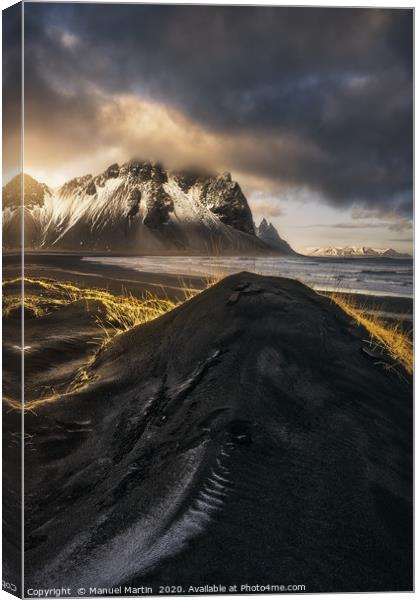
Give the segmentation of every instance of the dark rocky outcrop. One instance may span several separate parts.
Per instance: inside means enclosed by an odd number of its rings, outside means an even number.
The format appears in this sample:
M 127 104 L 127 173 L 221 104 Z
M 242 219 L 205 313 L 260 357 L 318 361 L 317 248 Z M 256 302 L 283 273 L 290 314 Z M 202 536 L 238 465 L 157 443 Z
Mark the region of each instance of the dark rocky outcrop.
M 184 192 L 188 192 L 193 185 L 206 183 L 205 182 L 214 175 L 197 170 L 187 170 L 177 171 L 173 173 L 173 177 L 179 186 Z
M 50 195 L 51 192 L 47 185 L 39 182 L 29 175 L 25 174 L 24 173 L 22 182 L 22 176 L 18 175 L 15 177 L 3 187 L 2 196 L 3 208 L 13 208 L 22 206 L 22 195 L 24 189 L 25 199 L 25 206 L 30 209 L 36 206 L 42 206 L 46 195 Z
M 92 180 L 89 184 L 86 190 L 86 194 L 91 195 L 95 195 L 96 193 L 96 187 L 94 181 Z
M 251 210 L 245 197 L 238 183 L 232 181 L 230 173 L 224 173 L 223 175 L 208 179 L 203 186 L 200 197 L 203 204 L 219 217 L 222 222 L 248 234 L 254 234 L 254 227 Z
M 286 241 L 281 238 L 277 230 L 272 223 L 263 218 L 260 224 L 257 228 L 256 232 L 258 237 L 272 249 L 279 252 L 284 255 L 297 255 L 297 254 Z
M 158 183 L 152 183 L 148 192 L 145 204 L 146 206 L 146 211 L 143 220 L 143 222 L 148 228 L 160 230 L 162 226 L 168 223 L 170 214 L 173 210 L 173 202 L 168 193 L 166 193 L 162 186 Z
M 60 189 L 61 195 L 66 197 L 71 195 L 75 193 L 86 193 L 87 189 L 92 181 L 103 188 L 103 182 L 100 178 L 96 178 L 92 179 L 92 174 L 87 174 L 87 175 L 76 177 L 63 184 Z
M 107 177 L 111 178 L 115 178 L 119 176 L 119 165 L 116 163 L 114 163 L 107 168 L 106 173 Z
M 127 214 L 127 217 L 132 217 L 138 213 L 141 199 L 141 192 L 139 188 L 134 188 L 131 193 L 130 195 L 129 202 L 129 210 Z
M 136 179 L 142 182 L 152 181 L 156 184 L 164 184 L 167 180 L 167 174 L 160 163 L 147 161 L 143 161 L 138 159 L 133 159 L 120 167 L 120 175 L 124 177 L 127 174 Z

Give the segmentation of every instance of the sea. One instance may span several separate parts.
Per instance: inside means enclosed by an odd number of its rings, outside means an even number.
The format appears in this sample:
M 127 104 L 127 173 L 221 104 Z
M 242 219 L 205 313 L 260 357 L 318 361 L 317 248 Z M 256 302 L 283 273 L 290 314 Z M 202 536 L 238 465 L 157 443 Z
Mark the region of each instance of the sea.
M 286 277 L 296 279 L 320 291 L 337 291 L 380 296 L 413 297 L 413 259 L 379 258 L 287 257 L 279 257 L 175 256 L 151 256 L 133 257 L 89 256 L 82 259 L 86 261 L 133 269 L 140 272 L 170 274 L 176 274 L 182 276 L 198 276 L 205 277 L 224 276 L 243 271 L 249 271 L 265 275 Z

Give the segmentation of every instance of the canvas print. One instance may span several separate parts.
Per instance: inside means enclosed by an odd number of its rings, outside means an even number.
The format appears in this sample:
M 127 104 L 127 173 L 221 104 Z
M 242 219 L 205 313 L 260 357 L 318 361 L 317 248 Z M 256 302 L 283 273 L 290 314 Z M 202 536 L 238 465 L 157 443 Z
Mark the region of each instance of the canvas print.
M 210 594 L 409 591 L 413 588 L 412 482 L 413 460 L 413 9 L 399 9 L 24 2 L 3 10 L 3 590 L 28 598 Z

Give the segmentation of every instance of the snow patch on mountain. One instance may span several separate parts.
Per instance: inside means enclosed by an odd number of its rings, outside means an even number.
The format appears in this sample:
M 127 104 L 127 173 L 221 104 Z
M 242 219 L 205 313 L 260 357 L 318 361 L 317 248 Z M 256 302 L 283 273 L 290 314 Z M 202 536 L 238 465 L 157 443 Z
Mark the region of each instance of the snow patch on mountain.
M 215 175 L 190 171 L 168 172 L 160 164 L 134 159 L 122 165 L 114 164 L 97 176 L 87 175 L 76 177 L 54 190 L 25 175 L 25 247 L 33 249 L 49 249 L 129 252 L 133 253 L 184 252 L 224 253 L 265 252 L 275 251 L 288 254 L 292 251 L 286 242 L 274 246 L 257 235 L 248 203 L 238 183 L 232 180 L 230 174 Z M 3 188 L 4 205 L 3 218 L 6 223 L 3 245 L 7 248 L 15 247 L 19 240 L 20 180 L 18 176 Z
M 308 255 L 313 256 L 350 257 L 385 257 L 406 258 L 411 255 L 398 252 L 392 248 L 376 248 L 364 246 L 360 247 L 355 246 L 335 247 L 332 246 L 328 247 L 324 247 L 312 248 L 308 250 Z

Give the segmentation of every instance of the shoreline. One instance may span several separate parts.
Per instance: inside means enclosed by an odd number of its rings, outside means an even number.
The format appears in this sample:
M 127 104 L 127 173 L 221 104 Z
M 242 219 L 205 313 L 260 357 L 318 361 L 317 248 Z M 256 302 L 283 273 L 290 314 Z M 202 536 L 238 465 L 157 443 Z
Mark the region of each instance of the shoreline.
M 178 299 L 184 295 L 186 290 L 200 290 L 207 286 L 209 276 L 173 274 L 169 273 L 157 273 L 137 270 L 126 266 L 106 264 L 89 260 L 84 262 L 83 258 L 87 254 L 40 253 L 27 253 L 25 257 L 25 275 L 57 279 L 63 281 L 69 281 L 84 287 L 91 286 L 108 290 L 116 294 L 131 293 L 135 295 L 140 295 L 147 293 L 163 294 L 170 299 Z M 413 298 L 388 294 L 375 295 L 367 293 L 325 290 L 316 289 L 320 293 L 329 297 L 335 293 L 355 302 L 370 311 L 387 315 L 394 320 L 412 321 L 413 309 Z M 5 254 L 3 258 L 3 278 L 20 276 L 20 254 Z

